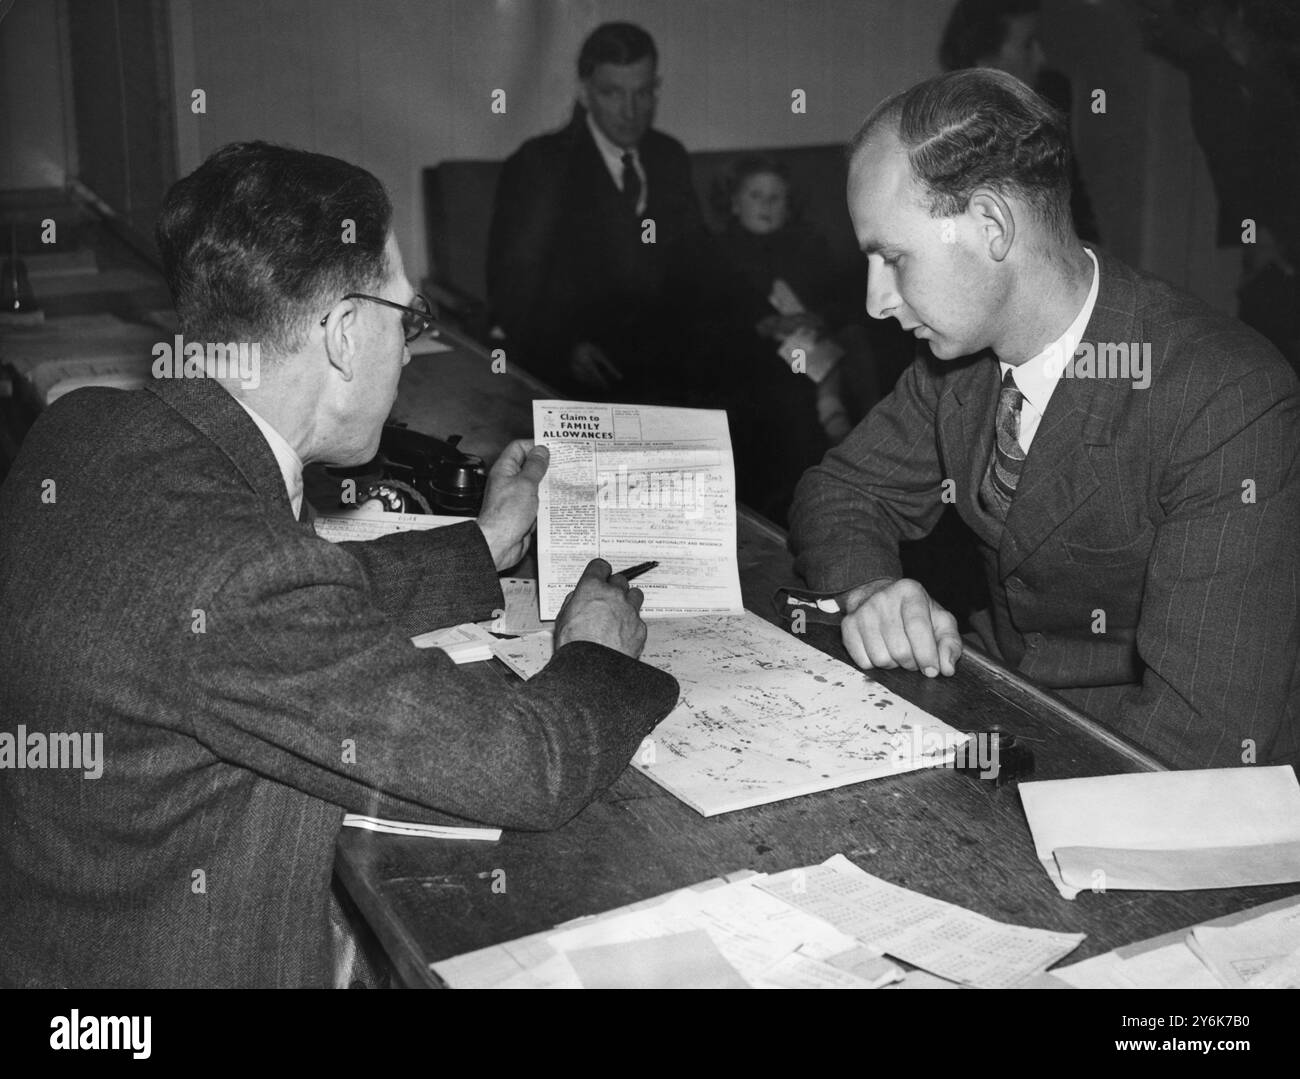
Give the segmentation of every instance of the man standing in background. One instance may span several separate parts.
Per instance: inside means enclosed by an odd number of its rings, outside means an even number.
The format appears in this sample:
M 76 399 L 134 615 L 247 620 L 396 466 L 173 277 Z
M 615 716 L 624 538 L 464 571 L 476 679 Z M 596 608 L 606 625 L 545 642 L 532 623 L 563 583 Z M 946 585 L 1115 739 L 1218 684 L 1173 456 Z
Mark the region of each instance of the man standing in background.
M 584 42 L 578 59 L 579 97 L 570 123 L 559 131 L 530 139 L 505 162 L 498 187 L 489 241 L 488 284 L 490 306 L 519 362 L 564 393 L 666 403 L 685 399 L 689 313 L 699 291 L 690 284 L 699 262 L 705 233 L 685 149 L 678 141 L 653 129 L 659 84 L 657 47 L 648 32 L 627 22 L 598 26 Z

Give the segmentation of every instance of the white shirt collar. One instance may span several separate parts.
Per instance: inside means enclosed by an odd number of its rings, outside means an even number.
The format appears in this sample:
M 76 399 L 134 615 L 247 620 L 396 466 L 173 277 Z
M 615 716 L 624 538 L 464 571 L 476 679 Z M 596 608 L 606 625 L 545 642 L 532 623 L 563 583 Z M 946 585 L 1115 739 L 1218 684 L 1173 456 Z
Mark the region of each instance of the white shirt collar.
M 238 396 L 233 397 L 247 413 L 257 426 L 267 441 L 280 468 L 295 518 L 300 515 L 303 498 L 303 464 L 297 453 L 282 435 L 265 419 Z
M 1037 355 L 1019 366 L 1000 361 L 1003 377 L 1008 370 L 1014 371 L 1013 378 L 1020 391 L 1039 416 L 1045 413 L 1047 405 L 1067 363 L 1073 358 L 1090 320 L 1098 296 L 1100 272 L 1096 257 L 1090 249 L 1084 247 L 1093 265 L 1091 285 L 1083 306 L 1064 333 Z
M 622 191 L 623 175 L 623 153 L 631 153 L 633 166 L 641 181 L 641 190 L 637 210 L 642 213 L 645 206 L 647 181 L 637 147 L 625 149 L 618 146 L 603 133 L 595 122 L 590 111 L 586 111 L 586 124 L 610 174 L 617 188 Z

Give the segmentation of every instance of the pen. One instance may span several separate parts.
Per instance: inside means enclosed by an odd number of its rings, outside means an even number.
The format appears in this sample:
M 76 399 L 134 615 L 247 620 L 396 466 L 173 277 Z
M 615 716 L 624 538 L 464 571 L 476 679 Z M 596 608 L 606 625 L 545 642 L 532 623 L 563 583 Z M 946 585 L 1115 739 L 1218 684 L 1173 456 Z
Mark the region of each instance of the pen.
M 660 564 L 658 561 L 648 561 L 636 565 L 628 569 L 623 571 L 619 574 L 629 581 L 656 567 Z

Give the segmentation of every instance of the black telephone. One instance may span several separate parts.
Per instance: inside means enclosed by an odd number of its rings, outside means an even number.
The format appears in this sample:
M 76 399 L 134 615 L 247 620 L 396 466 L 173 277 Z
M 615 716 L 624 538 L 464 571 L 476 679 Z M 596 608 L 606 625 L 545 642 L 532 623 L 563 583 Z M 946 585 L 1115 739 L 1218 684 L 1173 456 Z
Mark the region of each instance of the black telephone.
M 404 424 L 390 422 L 383 426 L 378 455 L 364 465 L 349 467 L 327 467 L 327 474 L 339 480 L 354 479 L 356 504 L 378 500 L 386 511 L 472 517 L 479 512 L 486 484 L 486 470 L 482 458 L 457 449 L 461 436 L 456 434 L 446 441 L 407 428 Z

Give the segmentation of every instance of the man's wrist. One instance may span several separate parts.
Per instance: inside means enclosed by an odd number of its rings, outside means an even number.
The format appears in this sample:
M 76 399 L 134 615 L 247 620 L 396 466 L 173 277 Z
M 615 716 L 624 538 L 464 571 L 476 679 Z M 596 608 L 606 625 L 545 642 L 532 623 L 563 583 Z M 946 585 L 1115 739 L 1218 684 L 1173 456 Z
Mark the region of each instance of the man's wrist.
M 476 522 L 484 539 L 494 566 L 498 571 L 502 569 L 501 561 L 506 548 L 506 545 L 491 524 L 485 525 L 481 518 Z
M 880 577 L 872 580 L 847 591 L 840 593 L 839 598 L 840 604 L 846 614 L 851 614 L 855 611 L 873 595 L 895 582 L 899 578 L 889 577 Z

